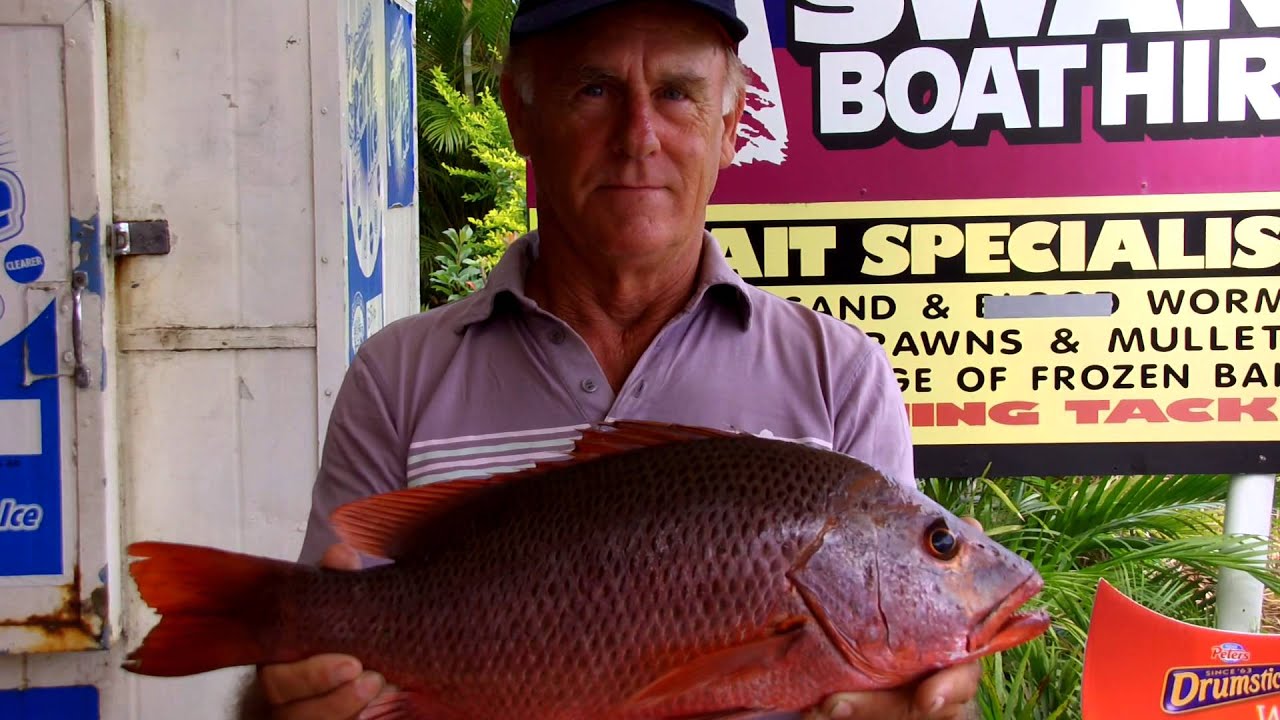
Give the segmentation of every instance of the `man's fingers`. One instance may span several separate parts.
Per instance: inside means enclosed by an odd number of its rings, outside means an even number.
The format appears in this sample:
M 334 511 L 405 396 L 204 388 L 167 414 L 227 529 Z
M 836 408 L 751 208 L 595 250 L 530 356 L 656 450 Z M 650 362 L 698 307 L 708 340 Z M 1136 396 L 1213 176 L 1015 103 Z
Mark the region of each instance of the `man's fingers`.
M 915 707 L 922 717 L 930 720 L 955 717 L 977 695 L 982 675 L 982 666 L 978 660 L 942 670 L 925 679 L 918 688 L 915 694 Z
M 862 702 L 863 694 L 843 694 L 831 696 L 818 707 L 813 709 L 806 715 L 804 720 L 846 720 L 854 717 L 853 713 Z
M 352 546 L 342 543 L 331 545 L 325 552 L 320 563 L 323 567 L 341 570 L 359 570 L 363 567 L 358 553 Z
M 270 704 L 279 705 L 320 696 L 330 692 L 360 676 L 363 668 L 358 659 L 345 655 L 325 654 L 290 663 L 266 665 L 261 668 L 259 677 L 265 697 Z
M 900 689 L 836 694 L 829 697 L 819 706 L 806 716 L 805 720 L 913 720 L 909 714 L 911 710 L 911 696 L 908 689 Z
M 982 673 L 981 664 L 976 661 L 942 670 L 928 677 L 918 685 L 887 690 L 834 694 L 805 716 L 805 720 L 956 720 L 968 717 L 968 706 L 977 695 Z
M 322 696 L 292 702 L 276 708 L 273 714 L 273 720 L 354 720 L 384 686 L 385 682 L 379 674 L 372 672 L 364 672 L 353 681 L 344 684 Z
M 975 518 L 969 517 L 962 517 L 961 520 L 969 524 L 979 530 L 984 530 L 983 526 L 980 521 Z

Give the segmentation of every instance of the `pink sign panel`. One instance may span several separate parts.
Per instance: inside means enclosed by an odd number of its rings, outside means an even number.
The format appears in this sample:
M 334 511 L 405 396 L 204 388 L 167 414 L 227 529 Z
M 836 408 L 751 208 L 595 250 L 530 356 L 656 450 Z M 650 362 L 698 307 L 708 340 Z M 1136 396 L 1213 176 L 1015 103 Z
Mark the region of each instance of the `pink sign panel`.
M 890 200 L 1057 197 L 1274 191 L 1280 187 L 1280 36 L 1280 3 L 1263 0 L 1146 0 L 1142 2 L 979 0 L 740 0 L 739 7 L 752 29 L 739 51 L 750 71 L 748 109 L 740 130 L 739 163 L 723 173 L 712 202 L 730 204 L 839 202 Z

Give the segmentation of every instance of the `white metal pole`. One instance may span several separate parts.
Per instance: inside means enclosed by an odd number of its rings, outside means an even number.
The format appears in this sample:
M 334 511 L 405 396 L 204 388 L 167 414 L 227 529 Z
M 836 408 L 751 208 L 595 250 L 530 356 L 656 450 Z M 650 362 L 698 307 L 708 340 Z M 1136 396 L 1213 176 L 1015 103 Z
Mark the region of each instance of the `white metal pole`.
M 1272 525 L 1271 518 L 1276 475 L 1240 475 L 1232 478 L 1226 503 L 1225 532 L 1228 536 L 1240 534 L 1270 537 Z M 1260 633 L 1263 596 L 1263 585 L 1245 572 L 1223 568 L 1220 572 L 1217 596 L 1217 625 L 1219 629 L 1239 632 Z M 1265 551 L 1261 561 L 1265 562 Z

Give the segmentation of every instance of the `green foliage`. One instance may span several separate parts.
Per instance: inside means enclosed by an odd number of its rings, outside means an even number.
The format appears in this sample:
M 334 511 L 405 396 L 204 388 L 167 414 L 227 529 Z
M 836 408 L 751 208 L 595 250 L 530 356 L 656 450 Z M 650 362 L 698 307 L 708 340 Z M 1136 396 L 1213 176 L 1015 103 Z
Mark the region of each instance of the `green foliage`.
M 450 294 L 442 294 L 431 281 L 438 257 L 452 253 L 447 231 L 472 227 L 473 256 L 480 259 L 486 268 L 495 263 L 511 233 L 524 232 L 524 162 L 514 151 L 500 106 L 494 99 L 502 61 L 501 52 L 516 5 L 515 0 L 419 0 L 417 4 L 417 37 L 419 153 L 419 211 L 422 299 L 425 307 L 446 303 Z
M 466 70 L 473 72 L 472 84 L 476 89 L 496 87 L 502 61 L 502 51 L 516 7 L 516 0 L 473 0 L 469 3 L 462 0 L 417 0 L 417 28 L 416 46 L 420 91 L 425 98 L 430 96 L 429 82 L 431 68 L 442 68 L 451 86 L 464 88 Z M 470 57 L 463 57 L 468 38 L 470 42 Z
M 436 98 L 431 117 L 422 127 L 424 140 L 443 155 L 464 156 L 480 168 L 467 167 L 441 160 L 441 166 L 456 183 L 455 190 L 470 207 L 487 208 L 482 217 L 468 216 L 461 232 L 447 227 L 439 232 L 448 237 L 448 242 L 423 234 L 424 277 L 434 277 L 440 268 L 438 257 L 447 256 L 451 244 L 456 255 L 459 241 L 466 242 L 469 256 L 485 271 L 492 267 L 508 245 L 527 230 L 525 203 L 526 194 L 525 161 L 515 150 L 502 108 L 488 90 L 482 90 L 474 102 L 451 86 L 442 68 L 433 68 L 430 79 Z M 442 292 L 438 283 L 431 281 L 426 290 L 427 305 L 437 305 L 457 299 L 467 293 Z
M 930 480 L 923 483 L 923 490 L 957 515 L 977 518 L 991 537 L 1037 566 L 1046 584 L 1035 604 L 1047 608 L 1054 620 L 1051 629 L 1039 639 L 984 660 L 984 678 L 979 698 L 983 718 L 1006 720 L 1080 719 L 1080 687 L 1087 632 L 1098 580 L 1105 578 L 1122 592 L 1152 610 L 1189 623 L 1211 625 L 1214 619 L 1213 582 L 1221 566 L 1247 571 L 1274 590 L 1280 582 L 1266 571 L 1265 539 L 1224 538 L 1220 519 L 1229 481 L 1227 477 L 1189 476 L 1163 477 L 1148 476 L 1127 478 L 1041 478 Z
M 433 257 L 434 270 L 428 276 L 431 290 L 437 296 L 444 298 L 444 302 L 451 302 L 482 288 L 485 282 L 487 272 L 481 259 L 476 256 L 476 246 L 472 229 L 464 226 L 461 230 L 447 229 L 444 233 L 448 242 L 439 244 L 443 252 Z
M 443 105 L 449 122 L 430 124 L 424 128 L 428 142 L 459 143 L 483 166 L 482 170 L 446 165 L 450 174 L 468 180 L 470 189 L 462 195 L 467 201 L 491 203 L 491 209 L 480 219 L 468 218 L 476 226 L 479 242 L 498 253 L 517 236 L 527 231 L 525 218 L 526 170 L 524 159 L 516 152 L 503 109 L 488 90 L 482 91 L 473 103 L 449 85 L 442 71 L 437 68 L 432 74 L 432 81 Z

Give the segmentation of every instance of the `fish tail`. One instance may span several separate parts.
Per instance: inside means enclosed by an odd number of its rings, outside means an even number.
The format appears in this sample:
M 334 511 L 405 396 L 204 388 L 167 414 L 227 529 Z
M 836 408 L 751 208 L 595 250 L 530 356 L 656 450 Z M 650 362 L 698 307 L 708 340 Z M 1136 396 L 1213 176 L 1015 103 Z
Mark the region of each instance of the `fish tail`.
M 276 621 L 273 602 L 268 600 L 285 577 L 306 571 L 293 563 L 196 546 L 155 542 L 140 542 L 129 545 L 129 555 L 142 558 L 129 566 L 142 599 L 160 615 L 160 621 L 125 660 L 124 667 L 134 673 L 158 676 L 184 676 L 227 667 L 276 661 L 267 642 Z

